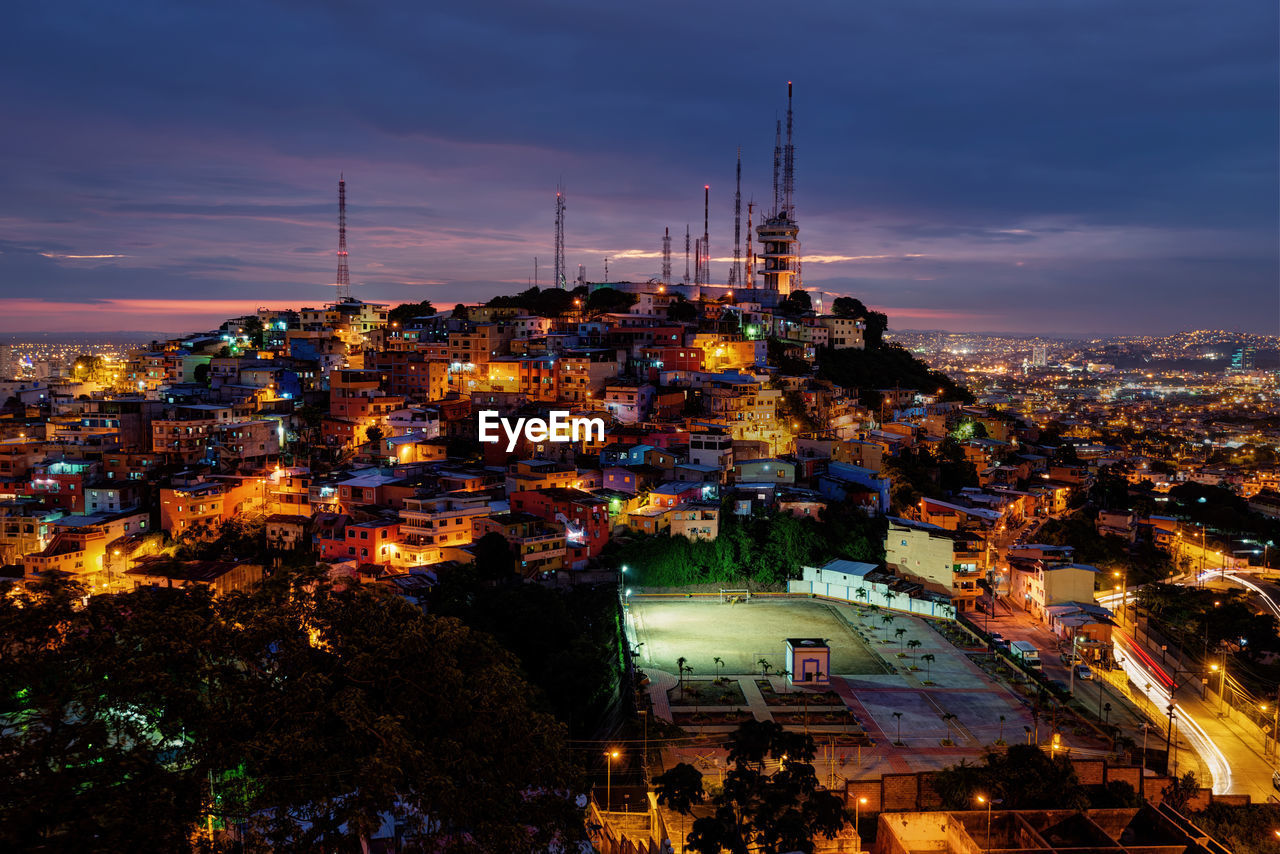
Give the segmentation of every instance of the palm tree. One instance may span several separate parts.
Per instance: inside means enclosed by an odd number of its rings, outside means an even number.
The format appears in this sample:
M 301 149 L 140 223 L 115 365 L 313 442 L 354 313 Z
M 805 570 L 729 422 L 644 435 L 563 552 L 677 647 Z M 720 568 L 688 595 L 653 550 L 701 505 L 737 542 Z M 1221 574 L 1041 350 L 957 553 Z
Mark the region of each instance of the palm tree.
M 898 639 L 900 644 L 900 655 L 905 655 L 905 652 L 902 651 L 903 638 L 907 632 L 906 628 L 899 628 L 895 630 L 895 635 Z
M 952 713 L 948 712 L 943 714 L 942 718 L 947 726 L 947 737 L 946 742 L 953 745 L 951 721 L 957 717 Z
M 891 615 L 885 615 L 881 617 L 881 622 L 886 628 L 886 633 L 889 626 L 894 622 L 895 618 Z M 887 634 L 885 640 L 887 643 L 888 641 Z
M 999 733 L 997 741 L 997 744 L 1004 744 L 1003 735 L 1003 727 L 1006 719 L 1004 715 L 999 715 Z
M 684 697 L 683 680 L 687 659 L 682 656 L 677 658 L 678 681 L 681 699 L 683 701 Z
M 772 665 L 763 657 L 756 662 L 762 669 L 762 676 L 766 678 L 769 670 L 772 669 Z
M 887 591 L 883 596 L 885 603 L 885 607 L 891 607 L 892 601 L 899 595 L 891 591 Z
M 691 666 L 683 665 L 682 672 L 686 674 L 691 674 L 695 671 Z M 696 699 L 699 693 L 695 690 L 695 706 L 696 704 Z M 682 699 L 683 697 L 683 691 L 682 693 Z
M 893 712 L 893 717 L 895 717 L 897 726 L 897 733 L 895 741 L 895 745 L 899 746 L 903 746 L 903 742 L 901 740 L 901 720 L 903 713 L 899 711 Z
M 921 660 L 926 663 L 926 681 L 931 681 L 931 663 L 936 659 L 933 653 L 928 653 L 921 656 Z
M 922 646 L 922 642 L 917 639 L 913 639 L 909 641 L 908 640 L 907 645 L 908 649 L 912 650 L 913 652 Z M 913 664 L 913 669 L 918 669 L 918 667 Z
M 718 656 L 713 659 L 713 663 L 716 669 L 716 681 L 718 684 L 720 680 L 719 671 L 720 667 L 722 667 L 724 663 L 722 659 Z
M 794 675 L 789 670 L 783 669 L 778 671 L 778 674 L 783 681 L 783 692 L 784 694 L 788 693 L 787 682 L 787 678 Z

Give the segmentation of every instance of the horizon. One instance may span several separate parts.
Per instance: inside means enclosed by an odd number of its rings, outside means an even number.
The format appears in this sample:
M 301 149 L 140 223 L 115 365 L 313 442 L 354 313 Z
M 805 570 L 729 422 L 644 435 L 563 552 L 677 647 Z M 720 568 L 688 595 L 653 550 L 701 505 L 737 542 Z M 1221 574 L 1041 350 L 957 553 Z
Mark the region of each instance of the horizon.
M 698 223 L 709 182 L 712 277 L 724 281 L 732 258 L 735 150 L 741 145 L 743 228 L 748 200 L 767 211 L 775 120 L 786 111 L 788 81 L 795 81 L 796 201 L 807 291 L 855 297 L 913 328 L 1056 336 L 1158 335 L 1203 326 L 1274 335 L 1280 327 L 1280 155 L 1275 4 L 1245 4 L 1228 16 L 1189 1 L 1139 9 L 1054 3 L 1029 9 L 988 0 L 956 9 L 906 6 L 788 10 L 790 26 L 807 37 L 806 51 L 767 53 L 748 75 L 730 72 L 768 5 L 751 3 L 731 17 L 703 8 L 681 11 L 682 32 L 668 33 L 663 3 L 642 15 L 567 2 L 558 7 L 576 28 L 563 33 L 555 10 L 452 11 L 429 21 L 407 5 L 351 10 L 258 5 L 247 28 L 237 7 L 159 11 L 144 1 L 117 8 L 24 6 L 15 12 L 16 48 L 0 58 L 0 103 L 21 132 L 0 140 L 8 169 L 0 178 L 0 331 L 103 332 L 141 324 L 188 329 L 252 306 L 316 303 L 329 297 L 336 268 L 338 176 L 346 174 L 352 295 L 374 302 L 473 302 L 531 285 L 537 257 L 541 284 L 551 283 L 555 187 L 565 186 L 567 279 L 585 264 L 588 279 L 636 280 L 659 276 L 663 228 L 673 235 L 673 268 L 681 273 L 680 227 Z M 665 39 L 694 59 L 681 67 L 629 59 Z

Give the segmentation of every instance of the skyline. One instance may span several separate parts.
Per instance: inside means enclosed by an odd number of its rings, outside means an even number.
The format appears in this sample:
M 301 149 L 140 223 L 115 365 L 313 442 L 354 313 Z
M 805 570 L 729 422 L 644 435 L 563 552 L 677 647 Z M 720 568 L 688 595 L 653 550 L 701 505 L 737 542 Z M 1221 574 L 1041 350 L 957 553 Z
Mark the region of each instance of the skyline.
M 774 117 L 785 109 L 787 80 L 796 81 L 797 208 L 807 289 L 855 296 L 888 314 L 893 328 L 1084 335 L 1158 333 L 1209 327 L 1275 335 L 1279 314 L 1275 5 L 1247 3 L 1227 19 L 1193 3 L 1021 7 L 990 1 L 949 10 L 916 3 L 883 8 L 789 10 L 795 32 L 777 37 L 792 49 L 755 53 L 765 5 L 741 3 L 742 15 L 655 5 L 643 15 L 568 4 L 532 11 L 515 4 L 482 17 L 454 9 L 416 18 L 409 6 L 345 11 L 272 5 L 192 11 L 138 2 L 123 10 L 24 7 L 16 12 L 16 49 L 0 59 L 0 101 L 20 132 L 0 139 L 8 169 L 0 177 L 0 333 L 193 328 L 255 308 L 315 304 L 331 298 L 335 266 L 337 177 L 346 173 L 353 296 L 382 301 L 472 302 L 526 287 L 538 256 L 543 287 L 550 284 L 555 186 L 567 187 L 567 267 L 598 280 L 607 255 L 612 279 L 641 280 L 659 274 L 662 231 L 698 223 L 704 183 L 711 183 L 712 275 L 723 280 L 731 257 L 735 148 L 743 148 L 743 198 L 768 208 Z

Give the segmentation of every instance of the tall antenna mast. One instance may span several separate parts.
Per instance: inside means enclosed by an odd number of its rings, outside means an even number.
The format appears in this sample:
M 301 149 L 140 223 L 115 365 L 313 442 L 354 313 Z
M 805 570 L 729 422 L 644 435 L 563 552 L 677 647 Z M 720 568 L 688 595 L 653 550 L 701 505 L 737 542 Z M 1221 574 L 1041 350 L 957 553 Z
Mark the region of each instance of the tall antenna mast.
M 346 235 L 345 186 L 344 174 L 340 173 L 340 180 L 338 185 L 339 207 L 339 229 L 338 264 L 336 286 L 336 301 L 340 302 L 350 297 L 350 284 Z
M 608 264 L 609 260 L 607 256 L 604 259 L 604 282 L 609 282 L 609 273 Z
M 685 251 L 685 270 L 683 280 L 684 284 L 689 284 L 690 280 L 690 229 L 688 223 L 686 226 Z
M 754 254 L 752 240 L 752 228 L 754 205 L 754 201 L 749 201 L 748 206 L 748 216 L 746 246 L 746 287 L 751 288 L 755 288 L 754 275 Z
M 665 286 L 671 286 L 671 239 L 668 228 L 664 228 L 664 232 L 662 254 L 662 281 Z
M 555 287 L 566 290 L 566 272 L 564 253 L 564 231 L 565 201 L 562 188 L 558 184 L 556 196 L 555 241 Z
M 792 101 L 792 83 L 788 80 L 788 102 L 786 122 L 786 142 L 784 158 L 784 165 L 783 214 L 788 219 L 794 221 L 794 148 L 792 140 L 793 124 Z
M 777 216 L 780 206 L 780 198 L 779 175 L 781 167 L 782 154 L 781 133 L 781 120 L 777 120 L 774 155 L 773 162 L 773 208 L 770 216 Z
M 741 221 L 741 149 L 739 145 L 737 156 L 736 179 L 736 187 L 734 203 L 734 260 L 730 271 L 728 283 L 730 288 L 740 286 L 741 270 L 741 235 L 740 231 Z
M 709 184 L 704 185 L 704 231 L 701 244 L 700 264 L 702 277 L 702 284 L 710 284 L 709 261 L 710 257 L 709 248 L 709 233 L 708 229 L 709 219 Z

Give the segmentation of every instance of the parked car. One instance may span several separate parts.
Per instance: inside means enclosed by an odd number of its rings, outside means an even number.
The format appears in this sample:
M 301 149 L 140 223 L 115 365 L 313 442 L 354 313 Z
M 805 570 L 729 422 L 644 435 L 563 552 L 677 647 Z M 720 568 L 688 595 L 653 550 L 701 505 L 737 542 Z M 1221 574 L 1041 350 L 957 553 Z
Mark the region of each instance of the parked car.
M 1090 668 L 1084 664 L 1077 664 L 1075 667 L 1075 677 L 1078 679 L 1087 680 L 1093 678 L 1093 674 Z
M 1004 640 L 1003 635 L 998 632 L 990 632 L 991 644 L 999 646 Z

